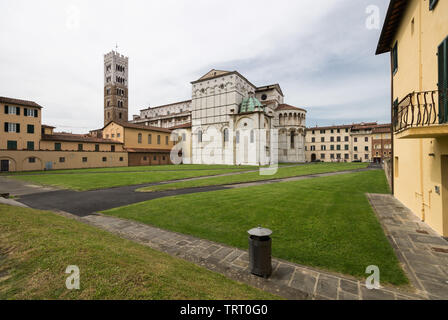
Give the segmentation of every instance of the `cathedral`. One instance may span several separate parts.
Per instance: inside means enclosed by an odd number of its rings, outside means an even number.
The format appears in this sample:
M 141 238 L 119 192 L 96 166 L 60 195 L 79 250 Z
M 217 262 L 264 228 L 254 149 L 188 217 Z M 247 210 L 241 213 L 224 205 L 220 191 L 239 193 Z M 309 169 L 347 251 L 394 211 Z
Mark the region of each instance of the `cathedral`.
M 306 110 L 284 103 L 284 95 L 279 84 L 256 86 L 238 72 L 213 69 L 198 79 L 191 82 L 191 100 L 145 108 L 129 122 L 144 127 L 153 128 L 157 127 L 171 130 L 177 138 L 181 162 L 188 164 L 266 165 L 279 162 L 305 162 L 304 142 Z M 119 123 L 127 120 L 128 110 L 128 58 L 113 51 L 105 55 L 104 94 L 104 119 L 105 125 L 113 121 Z

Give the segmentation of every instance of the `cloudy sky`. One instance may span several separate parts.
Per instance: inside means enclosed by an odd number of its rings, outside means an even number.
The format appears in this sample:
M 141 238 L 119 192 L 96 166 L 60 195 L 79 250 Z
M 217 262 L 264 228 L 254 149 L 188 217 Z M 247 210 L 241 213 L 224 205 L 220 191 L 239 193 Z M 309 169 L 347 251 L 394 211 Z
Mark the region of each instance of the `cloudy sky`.
M 103 55 L 118 46 L 121 53 L 129 56 L 129 116 L 139 113 L 141 108 L 191 99 L 191 81 L 195 80 L 211 69 L 237 70 L 257 86 L 280 83 L 288 104 L 307 108 L 307 126 L 349 123 L 357 121 L 389 122 L 389 64 L 387 55 L 374 56 L 375 50 L 389 0 L 317 0 L 313 1 L 281 0 L 234 0 L 218 1 L 212 0 L 90 1 L 41 1 L 1 0 L 0 8 L 0 96 L 4 96 L 33 100 L 44 106 L 43 123 L 56 126 L 61 131 L 82 132 L 103 126 Z M 375 19 L 370 19 L 375 12 L 370 9 L 379 8 L 379 28 L 375 28 Z

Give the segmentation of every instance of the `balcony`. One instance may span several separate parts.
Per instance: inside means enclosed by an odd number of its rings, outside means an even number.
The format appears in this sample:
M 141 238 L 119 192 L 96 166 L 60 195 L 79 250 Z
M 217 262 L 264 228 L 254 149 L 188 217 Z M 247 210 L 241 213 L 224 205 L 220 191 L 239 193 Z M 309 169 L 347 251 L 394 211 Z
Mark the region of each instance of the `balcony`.
M 448 90 L 444 91 L 433 90 L 435 91 L 412 92 L 402 99 L 398 104 L 393 106 L 393 119 L 394 132 L 397 138 L 401 139 L 422 138 L 436 138 L 448 136 Z

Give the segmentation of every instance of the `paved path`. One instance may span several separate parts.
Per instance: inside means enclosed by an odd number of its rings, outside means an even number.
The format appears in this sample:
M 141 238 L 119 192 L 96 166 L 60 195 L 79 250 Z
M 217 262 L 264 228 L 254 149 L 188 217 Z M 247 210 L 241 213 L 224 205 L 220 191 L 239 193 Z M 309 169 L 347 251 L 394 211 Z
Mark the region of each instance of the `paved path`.
M 430 299 L 448 299 L 448 242 L 440 236 L 391 195 L 379 194 L 369 194 L 368 198 L 381 223 L 386 234 L 413 285 L 418 291 L 423 296 Z
M 105 189 L 78 192 L 70 190 L 61 190 L 50 192 L 36 193 L 22 196 L 19 201 L 33 208 L 48 210 L 59 210 L 82 216 L 96 212 L 144 201 L 170 196 L 185 194 L 205 192 L 266 184 L 287 181 L 294 181 L 334 175 L 338 175 L 368 170 L 372 169 L 358 169 L 343 171 L 309 175 L 271 180 L 266 180 L 248 183 L 242 183 L 230 185 L 212 186 L 187 188 L 183 189 L 152 192 L 134 192 L 138 188 L 166 183 L 166 182 L 143 184 Z

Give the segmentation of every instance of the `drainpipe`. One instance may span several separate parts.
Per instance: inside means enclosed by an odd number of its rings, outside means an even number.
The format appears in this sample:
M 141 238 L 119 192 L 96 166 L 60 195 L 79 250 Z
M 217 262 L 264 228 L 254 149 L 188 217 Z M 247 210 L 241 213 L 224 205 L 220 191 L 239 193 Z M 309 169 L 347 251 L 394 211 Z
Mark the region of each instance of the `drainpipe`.
M 422 4 L 423 3 L 419 2 L 419 32 L 418 37 L 419 45 L 418 43 L 419 49 L 419 54 L 418 52 L 419 58 L 419 92 L 423 91 L 422 76 L 422 68 L 423 70 L 422 61 L 422 37 L 421 39 L 422 33 Z M 419 148 L 420 156 L 419 154 L 420 164 L 420 191 L 422 198 L 422 204 L 421 211 L 422 221 L 425 221 L 425 199 L 424 195 L 423 170 L 423 140 L 419 138 Z

